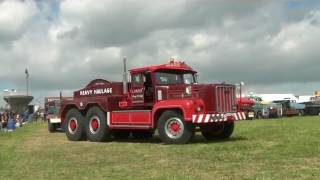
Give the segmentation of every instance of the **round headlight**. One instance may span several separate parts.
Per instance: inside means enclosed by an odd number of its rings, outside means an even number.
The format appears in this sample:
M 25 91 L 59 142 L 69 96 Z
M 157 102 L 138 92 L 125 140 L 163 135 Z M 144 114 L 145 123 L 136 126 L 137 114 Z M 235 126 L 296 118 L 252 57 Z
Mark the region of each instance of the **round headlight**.
M 195 110 L 197 111 L 195 112 L 200 112 L 202 110 L 200 106 L 197 106 Z

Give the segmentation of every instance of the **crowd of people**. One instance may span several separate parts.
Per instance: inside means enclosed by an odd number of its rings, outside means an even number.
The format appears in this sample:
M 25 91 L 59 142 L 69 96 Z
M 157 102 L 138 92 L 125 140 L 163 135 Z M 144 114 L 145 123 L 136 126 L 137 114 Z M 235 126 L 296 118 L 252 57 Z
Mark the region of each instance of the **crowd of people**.
M 7 111 L 3 112 L 0 112 L 0 130 L 7 131 L 12 131 L 19 127 L 20 127 L 24 124 L 27 123 L 28 119 L 28 115 L 26 113 L 18 114 L 11 111 Z

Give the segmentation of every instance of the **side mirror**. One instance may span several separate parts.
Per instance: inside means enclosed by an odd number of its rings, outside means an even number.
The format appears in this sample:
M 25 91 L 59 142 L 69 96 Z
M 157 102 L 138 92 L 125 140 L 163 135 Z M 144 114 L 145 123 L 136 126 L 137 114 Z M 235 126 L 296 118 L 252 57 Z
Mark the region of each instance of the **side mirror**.
M 195 83 L 198 83 L 199 81 L 199 75 L 197 74 L 195 74 Z

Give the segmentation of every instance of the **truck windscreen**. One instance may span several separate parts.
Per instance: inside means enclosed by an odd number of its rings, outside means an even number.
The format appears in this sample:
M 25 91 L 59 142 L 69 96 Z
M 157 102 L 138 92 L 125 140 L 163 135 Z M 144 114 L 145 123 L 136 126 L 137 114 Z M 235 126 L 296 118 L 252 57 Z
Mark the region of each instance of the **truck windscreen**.
M 159 85 L 165 85 L 182 84 L 191 84 L 195 83 L 195 81 L 194 74 L 189 72 L 187 73 L 168 72 L 167 72 L 157 72 L 155 73 L 156 83 Z

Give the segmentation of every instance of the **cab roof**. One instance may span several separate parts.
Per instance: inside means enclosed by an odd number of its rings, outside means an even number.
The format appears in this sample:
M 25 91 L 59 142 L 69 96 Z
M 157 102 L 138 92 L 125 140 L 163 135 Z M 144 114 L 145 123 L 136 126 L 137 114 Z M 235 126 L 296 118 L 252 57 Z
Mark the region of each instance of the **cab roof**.
M 196 73 L 196 71 L 194 70 L 184 62 L 182 61 L 177 61 L 172 59 L 166 64 L 158 65 L 142 67 L 143 68 L 136 68 L 129 70 L 131 73 L 135 73 L 147 71 L 151 71 L 151 72 L 163 70 L 171 70 L 186 71 L 190 71 Z

